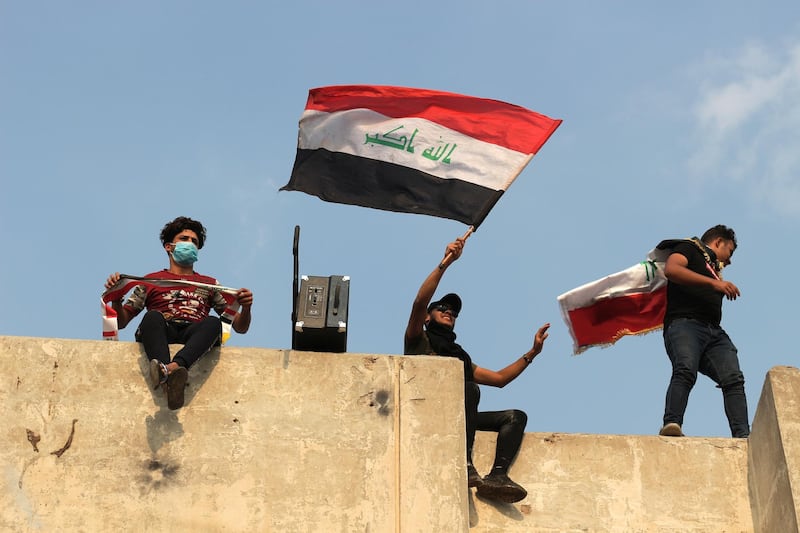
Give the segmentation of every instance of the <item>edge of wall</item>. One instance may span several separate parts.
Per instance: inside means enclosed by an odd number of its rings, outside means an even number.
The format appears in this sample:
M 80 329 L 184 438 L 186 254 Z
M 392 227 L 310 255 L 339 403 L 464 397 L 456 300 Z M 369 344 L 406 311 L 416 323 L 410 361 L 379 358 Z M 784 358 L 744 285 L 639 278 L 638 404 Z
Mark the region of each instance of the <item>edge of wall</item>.
M 798 532 L 797 485 L 800 473 L 800 463 L 797 455 L 800 450 L 800 370 L 795 367 L 781 366 L 770 369 L 766 376 L 752 426 L 752 430 L 749 440 L 748 481 L 751 497 L 751 505 L 755 532 Z

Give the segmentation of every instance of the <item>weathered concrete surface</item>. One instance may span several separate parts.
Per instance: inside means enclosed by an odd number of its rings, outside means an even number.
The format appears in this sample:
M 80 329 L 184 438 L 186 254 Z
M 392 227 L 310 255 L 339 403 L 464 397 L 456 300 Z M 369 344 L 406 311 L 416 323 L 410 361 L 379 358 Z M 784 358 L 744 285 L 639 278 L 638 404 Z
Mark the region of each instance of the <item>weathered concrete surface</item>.
M 307 353 L 253 348 L 213 350 L 191 368 L 184 409 L 169 412 L 164 396 L 148 389 L 145 357 L 136 343 L 8 337 L 0 337 L 0 413 L 5 427 L 0 437 L 3 488 L 0 492 L 0 531 L 156 531 L 394 532 L 466 531 L 469 504 L 464 471 L 463 386 L 448 377 L 461 368 L 459 362 L 442 358 Z M 51 453 L 65 447 L 75 420 L 71 444 L 60 457 Z M 40 439 L 34 448 L 27 431 Z
M 0 414 L 7 430 L 0 432 L 0 465 L 4 477 L 0 497 L 0 531 L 92 531 L 437 532 L 733 532 L 780 533 L 797 531 L 800 442 L 800 370 L 781 366 L 769 371 L 749 439 L 527 433 L 511 475 L 529 490 L 528 498 L 514 505 L 483 501 L 467 490 L 465 475 L 463 397 L 459 362 L 447 358 L 314 353 L 252 348 L 213 350 L 191 369 L 185 408 L 170 412 L 161 393 L 149 390 L 145 376 L 147 363 L 139 344 L 0 336 Z M 494 434 L 478 433 L 474 459 L 479 470 L 487 473 L 494 454 Z
M 747 484 L 747 440 L 722 438 L 684 438 L 546 433 L 526 433 L 520 453 L 510 472 L 512 478 L 528 490 L 528 498 L 516 504 L 499 504 L 470 496 L 472 532 L 724 532 L 728 533 L 753 531 Z M 479 433 L 475 447 L 476 466 L 481 473 L 489 471 L 494 454 L 494 434 Z
M 758 532 L 798 532 L 798 504 L 797 497 L 800 486 L 800 370 L 792 367 L 774 367 L 768 372 L 753 422 L 750 440 L 749 479 L 753 505 L 754 524 Z

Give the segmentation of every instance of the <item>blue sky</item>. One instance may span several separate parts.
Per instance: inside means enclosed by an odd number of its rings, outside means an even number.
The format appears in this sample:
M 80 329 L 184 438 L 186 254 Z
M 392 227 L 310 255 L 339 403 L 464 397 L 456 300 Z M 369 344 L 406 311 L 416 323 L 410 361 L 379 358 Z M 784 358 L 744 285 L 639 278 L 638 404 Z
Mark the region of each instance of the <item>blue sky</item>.
M 111 271 L 142 275 L 168 265 L 157 236 L 164 223 L 181 214 L 198 219 L 208 227 L 208 241 L 195 268 L 227 285 L 254 290 L 254 322 L 248 335 L 232 337 L 231 346 L 291 347 L 292 231 L 300 224 L 300 273 L 351 276 L 348 352 L 398 354 L 413 297 L 425 276 L 437 265 L 448 242 L 468 229 L 456 221 L 326 203 L 299 192 L 277 192 L 288 180 L 296 150 L 297 124 L 310 87 L 340 84 L 380 84 L 430 88 L 507 101 L 565 121 L 469 240 L 462 258 L 447 272 L 439 292 L 458 291 L 465 303 L 456 328 L 459 341 L 479 365 L 498 370 L 526 351 L 539 324 L 553 323 L 545 350 L 520 378 L 503 389 L 483 389 L 482 409 L 521 408 L 529 413 L 528 431 L 654 435 L 660 427 L 670 368 L 659 333 L 624 339 L 612 347 L 575 356 L 555 298 L 564 291 L 635 264 L 661 239 L 693 236 L 720 222 L 736 229 L 740 245 L 725 275 L 743 292 L 740 300 L 724 303 L 723 324 L 739 349 L 752 420 L 768 369 L 797 363 L 790 332 L 795 325 L 796 291 L 790 275 L 798 261 L 797 228 L 800 217 L 800 2 L 779 0 L 766 6 L 744 1 L 676 3 L 634 2 L 408 2 L 400 4 L 351 2 L 53 2 L 0 0 L 0 242 L 4 251 L 0 267 L 5 303 L 0 309 L 1 335 L 100 339 L 99 296 Z M 702 376 L 691 396 L 683 429 L 692 436 L 729 436 L 720 391 Z M 133 340 L 133 324 L 121 333 L 122 340 Z

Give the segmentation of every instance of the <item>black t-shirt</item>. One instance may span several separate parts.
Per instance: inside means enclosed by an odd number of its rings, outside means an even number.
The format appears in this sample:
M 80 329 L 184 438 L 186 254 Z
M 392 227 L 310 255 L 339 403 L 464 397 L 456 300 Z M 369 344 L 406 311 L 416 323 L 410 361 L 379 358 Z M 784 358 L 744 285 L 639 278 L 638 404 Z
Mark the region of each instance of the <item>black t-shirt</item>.
M 671 321 L 677 318 L 690 318 L 714 325 L 720 325 L 721 319 L 723 294 L 711 288 L 683 285 L 669 281 L 667 289 L 667 306 L 664 321 L 665 330 Z M 710 268 L 703 255 L 696 245 L 689 242 L 681 242 L 671 252 L 679 253 L 688 259 L 687 268 L 702 275 L 713 278 Z M 716 259 L 711 251 L 712 261 Z

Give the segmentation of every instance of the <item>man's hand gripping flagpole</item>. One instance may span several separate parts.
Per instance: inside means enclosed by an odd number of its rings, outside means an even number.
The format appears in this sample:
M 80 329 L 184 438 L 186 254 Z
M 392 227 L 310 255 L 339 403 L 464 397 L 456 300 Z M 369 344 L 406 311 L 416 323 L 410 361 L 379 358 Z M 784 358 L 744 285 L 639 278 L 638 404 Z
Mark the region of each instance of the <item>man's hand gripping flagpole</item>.
M 448 253 L 439 265 L 440 270 L 444 269 L 449 263 L 449 261 L 453 256 L 452 252 L 448 252 Z M 463 243 L 474 231 L 474 227 L 470 226 L 464 235 L 460 239 Z

